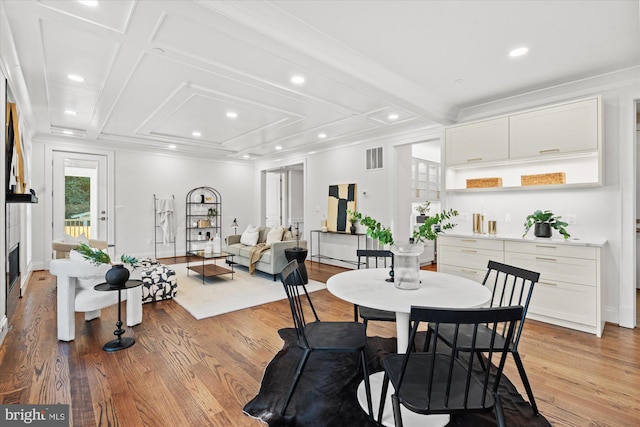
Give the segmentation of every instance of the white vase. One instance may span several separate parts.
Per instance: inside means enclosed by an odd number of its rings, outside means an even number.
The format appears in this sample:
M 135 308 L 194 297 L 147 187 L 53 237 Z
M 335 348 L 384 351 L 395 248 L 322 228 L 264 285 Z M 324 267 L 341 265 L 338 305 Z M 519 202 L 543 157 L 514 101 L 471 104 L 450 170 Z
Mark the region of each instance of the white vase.
M 419 288 L 420 278 L 420 264 L 419 257 L 425 249 L 423 244 L 406 243 L 408 244 L 395 245 L 390 249 L 394 255 L 393 265 L 394 275 L 394 286 L 399 289 L 408 290 L 414 290 Z
M 216 232 L 216 235 L 213 240 L 213 252 L 216 253 L 221 253 L 221 240 L 218 234 Z

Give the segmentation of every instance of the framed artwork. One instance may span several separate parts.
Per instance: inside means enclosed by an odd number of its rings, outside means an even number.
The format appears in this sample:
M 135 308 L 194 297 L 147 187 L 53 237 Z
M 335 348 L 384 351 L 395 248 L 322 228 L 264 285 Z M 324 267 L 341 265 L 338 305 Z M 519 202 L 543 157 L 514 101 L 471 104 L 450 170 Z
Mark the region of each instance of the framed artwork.
M 348 223 L 347 210 L 356 210 L 356 183 L 352 184 L 329 185 L 328 204 L 327 231 L 340 232 L 346 232 L 348 228 Z

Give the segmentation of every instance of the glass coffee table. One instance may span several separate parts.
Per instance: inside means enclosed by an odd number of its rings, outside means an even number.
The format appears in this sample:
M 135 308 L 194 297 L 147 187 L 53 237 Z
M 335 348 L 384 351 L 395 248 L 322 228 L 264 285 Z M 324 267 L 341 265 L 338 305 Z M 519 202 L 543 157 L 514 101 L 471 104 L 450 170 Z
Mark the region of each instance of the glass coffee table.
M 226 274 L 231 274 L 231 278 L 233 281 L 234 267 L 235 263 L 233 260 L 234 255 L 226 252 L 213 253 L 206 252 L 203 250 L 199 250 L 195 251 L 187 252 L 187 275 L 189 270 L 191 270 L 202 276 L 203 285 L 205 282 L 205 278 L 218 276 Z M 201 263 L 194 265 L 190 265 L 190 258 L 193 257 L 201 259 Z M 223 260 L 228 267 L 217 264 L 218 260 Z M 208 263 L 207 261 L 213 261 L 212 263 Z

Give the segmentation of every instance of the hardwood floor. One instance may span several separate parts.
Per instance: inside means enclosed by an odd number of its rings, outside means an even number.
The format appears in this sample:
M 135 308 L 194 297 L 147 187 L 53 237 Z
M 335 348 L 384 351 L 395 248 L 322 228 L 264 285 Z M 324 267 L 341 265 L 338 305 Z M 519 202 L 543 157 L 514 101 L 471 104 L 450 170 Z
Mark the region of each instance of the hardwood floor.
M 15 288 L 10 297 L 10 330 L 0 349 L 0 400 L 3 404 L 18 403 L 71 403 L 72 426 L 258 426 L 263 424 L 241 413 L 242 408 L 258 391 L 264 368 L 283 344 L 275 331 L 291 325 L 288 303 L 280 301 L 198 321 L 173 300 L 145 304 L 143 310 L 143 323 L 133 328 L 127 327 L 125 336 L 135 336 L 136 344 L 129 349 L 113 353 L 102 352 L 102 345 L 113 338 L 117 314 L 116 307 L 104 308 L 101 318 L 85 323 L 80 313 L 76 314 L 76 340 L 69 343 L 56 340 L 56 297 L 55 278 L 46 271 L 34 272 L 23 298 L 19 299 Z M 523 333 L 520 349 L 541 413 L 555 426 L 630 426 L 640 424 L 640 331 L 607 325 L 601 340 L 592 335 L 528 320 Z M 352 306 L 323 290 L 313 294 L 314 302 L 324 320 L 351 320 Z M 316 263 L 307 264 L 310 278 L 323 281 L 343 269 Z M 393 336 L 395 329 L 392 324 L 376 323 L 369 325 L 370 335 Z M 507 375 L 522 393 L 522 388 L 513 360 L 509 358 Z

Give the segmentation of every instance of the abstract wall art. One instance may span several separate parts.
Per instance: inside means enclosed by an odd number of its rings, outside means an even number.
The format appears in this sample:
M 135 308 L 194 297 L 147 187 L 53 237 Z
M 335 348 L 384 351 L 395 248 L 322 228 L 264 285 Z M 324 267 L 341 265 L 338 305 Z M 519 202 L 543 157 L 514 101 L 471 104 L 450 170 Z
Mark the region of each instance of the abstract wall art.
M 346 232 L 349 228 L 347 218 L 348 220 L 347 210 L 356 210 L 356 183 L 352 184 L 346 184 L 330 185 L 329 187 L 328 204 L 327 231 L 340 232 Z

